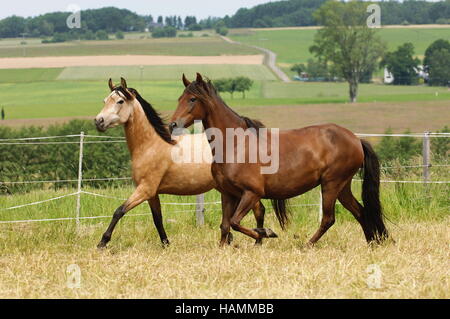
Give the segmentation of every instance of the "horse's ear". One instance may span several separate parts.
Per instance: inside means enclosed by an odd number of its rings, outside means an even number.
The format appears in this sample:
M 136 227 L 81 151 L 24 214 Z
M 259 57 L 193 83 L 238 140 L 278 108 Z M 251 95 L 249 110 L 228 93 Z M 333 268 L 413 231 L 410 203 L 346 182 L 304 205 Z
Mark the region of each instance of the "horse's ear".
M 203 79 L 200 73 L 197 73 L 197 75 L 196 82 L 199 83 L 203 83 Z
M 127 85 L 126 81 L 122 76 L 121 79 L 121 85 L 123 89 L 127 89 Z
M 185 87 L 188 87 L 191 83 L 186 77 L 184 73 L 183 72 L 182 80 Z
M 110 77 L 108 84 L 111 91 L 112 92 L 115 88 L 115 86 L 114 86 L 111 78 Z

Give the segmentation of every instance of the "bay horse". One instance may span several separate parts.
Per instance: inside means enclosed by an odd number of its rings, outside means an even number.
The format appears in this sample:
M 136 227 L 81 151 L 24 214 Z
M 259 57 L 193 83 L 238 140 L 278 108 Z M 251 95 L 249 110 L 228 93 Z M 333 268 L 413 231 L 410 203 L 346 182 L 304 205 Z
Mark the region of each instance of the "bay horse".
M 335 204 L 337 199 L 350 211 L 362 227 L 367 241 L 379 243 L 388 238 L 388 232 L 385 226 L 379 195 L 380 179 L 380 165 L 376 154 L 369 143 L 356 137 L 351 131 L 334 124 L 308 126 L 300 129 L 282 130 L 275 134 L 273 129 L 267 133 L 267 145 L 274 138 L 278 139 L 279 163 L 277 171 L 270 174 L 262 174 L 261 169 L 264 165 L 259 157 L 256 162 L 245 161 L 238 163 L 217 162 L 216 157 L 217 150 L 213 149 L 214 160 L 212 166 L 212 173 L 222 197 L 223 218 L 221 226 L 221 247 L 225 244 L 230 228 L 256 239 L 267 238 L 273 231 L 265 229 L 252 230 L 242 226 L 241 221 L 252 206 L 263 198 L 271 199 L 280 225 L 284 229 L 289 217 L 286 204 L 288 199 L 302 194 L 320 185 L 322 194 L 323 216 L 319 227 L 307 244 L 314 245 L 335 222 Z M 250 120 L 245 121 L 222 100 L 210 80 L 205 80 L 198 72 L 196 80 L 191 82 L 183 75 L 184 91 L 179 99 L 179 103 L 169 126 L 171 130 L 189 126 L 196 120 L 201 120 L 206 131 L 211 128 L 218 129 L 225 137 L 227 129 L 258 129 L 262 126 Z M 363 168 L 362 206 L 353 195 L 351 189 L 352 177 Z M 226 153 L 228 149 L 235 153 L 239 151 L 233 140 L 224 138 L 221 153 Z M 245 153 L 249 154 L 249 143 L 244 143 Z M 256 131 L 256 139 L 262 140 Z
M 111 92 L 104 100 L 104 107 L 94 120 L 98 131 L 103 132 L 110 128 L 123 125 L 131 158 L 132 168 L 132 176 L 136 189 L 126 202 L 117 209 L 113 215 L 111 222 L 97 247 L 104 248 L 110 240 L 114 229 L 119 220 L 129 211 L 143 202 L 147 201 L 151 209 L 153 220 L 164 247 L 169 243 L 163 224 L 159 194 L 188 195 L 199 195 L 216 187 L 211 172 L 212 155 L 205 134 L 189 134 L 172 138 L 166 124 L 150 103 L 143 99 L 135 89 L 127 87 L 126 79 L 121 78 L 121 86 L 114 86 L 110 78 L 108 84 Z M 201 147 L 204 155 L 200 163 L 179 163 L 172 160 L 173 151 L 184 153 L 190 152 L 192 147 Z M 254 205 L 254 212 L 258 228 L 263 228 L 264 220 L 264 206 L 259 202 Z M 261 240 L 257 240 L 257 244 L 261 244 Z

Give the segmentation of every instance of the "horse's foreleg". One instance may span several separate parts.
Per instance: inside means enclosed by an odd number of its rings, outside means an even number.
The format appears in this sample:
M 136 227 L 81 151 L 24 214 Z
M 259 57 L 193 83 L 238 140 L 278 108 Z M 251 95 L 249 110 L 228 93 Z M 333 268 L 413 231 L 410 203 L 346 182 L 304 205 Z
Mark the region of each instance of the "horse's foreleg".
M 237 201 L 233 196 L 227 194 L 221 193 L 222 213 L 222 221 L 220 226 L 221 234 L 220 247 L 222 247 L 226 244 L 231 244 L 232 240 L 232 235 L 230 231 L 230 221 L 236 207 Z
M 164 247 L 169 245 L 169 241 L 166 234 L 163 224 L 163 220 L 162 217 L 160 200 L 158 195 L 156 195 L 156 196 L 148 200 L 149 206 L 150 206 L 153 217 L 154 224 L 157 230 L 160 237 L 162 243 Z
M 254 215 L 257 223 L 257 229 L 262 229 L 264 228 L 264 224 L 265 208 L 261 201 L 260 201 L 256 203 L 256 204 L 253 208 Z M 262 238 L 260 238 L 256 240 L 255 244 L 258 245 L 262 245 Z
M 149 198 L 144 191 L 138 187 L 133 194 L 129 197 L 127 201 L 117 209 L 113 215 L 112 219 L 109 226 L 106 231 L 103 235 L 101 240 L 97 246 L 99 248 L 105 248 L 107 244 L 111 239 L 112 234 L 116 225 L 121 218 L 129 211 L 143 202 Z

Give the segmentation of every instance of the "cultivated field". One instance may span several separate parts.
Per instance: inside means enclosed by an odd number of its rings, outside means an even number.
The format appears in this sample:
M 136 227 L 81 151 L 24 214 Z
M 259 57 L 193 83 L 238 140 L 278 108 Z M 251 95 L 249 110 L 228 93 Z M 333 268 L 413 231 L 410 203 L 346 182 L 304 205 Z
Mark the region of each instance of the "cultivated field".
M 199 38 L 156 39 L 113 40 L 111 41 L 77 41 L 55 44 L 42 44 L 32 41 L 26 45 L 21 45 L 9 40 L 2 46 L 4 40 L 0 40 L 0 57 L 24 57 L 24 51 L 26 57 L 67 56 L 113 55 L 126 55 L 130 54 L 139 55 L 164 55 L 187 56 L 199 56 L 260 54 L 260 51 L 248 47 L 243 45 L 233 45 L 228 43 L 217 37 Z
M 313 44 L 314 35 L 318 30 L 310 29 L 285 29 L 267 30 L 261 29 L 257 30 L 237 29 L 231 31 L 230 36 L 233 40 L 243 43 L 265 47 L 277 53 L 277 63 L 304 63 L 312 56 L 309 51 L 309 47 Z M 432 42 L 438 39 L 450 39 L 450 27 L 445 28 L 383 28 L 378 31 L 380 37 L 387 43 L 389 51 L 395 49 L 400 45 L 406 42 L 410 42 L 414 44 L 416 54 L 422 58 L 426 49 Z
M 69 80 L 40 81 L 9 83 L 0 83 L 0 90 L 2 94 L 1 106 L 5 108 L 7 119 L 45 118 L 58 117 L 91 116 L 96 115 L 100 109 L 102 99 L 108 94 L 107 79 L 110 75 L 114 75 L 115 82 L 119 81 L 119 76 L 130 75 L 129 86 L 138 89 L 142 96 L 152 103 L 156 109 L 163 111 L 174 110 L 177 104 L 177 100 L 184 88 L 181 80 L 177 79 L 180 75 L 179 71 L 186 71 L 189 78 L 193 79 L 195 67 L 189 66 L 172 67 L 148 67 L 143 70 L 146 77 L 171 77 L 171 81 L 142 81 L 132 79 L 139 77 L 140 70 L 136 68 L 130 68 L 125 75 L 120 68 L 111 68 L 111 73 L 101 68 L 83 68 L 74 74 L 60 73 L 48 71 L 30 73 L 30 77 L 41 78 L 47 74 L 56 78 L 61 76 L 86 77 L 94 77 L 101 76 L 102 72 L 106 72 L 102 80 L 83 81 Z M 204 74 L 212 76 L 215 74 L 225 76 L 245 74 L 256 80 L 253 86 L 244 100 L 240 93 L 236 93 L 233 100 L 227 92 L 221 95 L 231 107 L 246 107 L 292 105 L 331 103 L 347 103 L 347 85 L 343 83 L 330 84 L 326 83 L 283 83 L 271 81 L 260 81 L 273 75 L 263 66 L 203 66 Z M 375 104 L 382 102 L 392 102 L 392 111 L 395 112 L 396 105 L 403 105 L 399 102 L 425 101 L 436 102 L 437 107 L 450 99 L 450 92 L 447 88 L 439 87 L 415 86 L 416 87 L 402 86 L 397 87 L 372 84 L 365 84 L 360 86 L 360 92 L 359 101 Z M 150 70 L 166 70 L 168 72 L 158 75 Z M 429 116 L 443 119 L 442 114 L 434 113 Z M 5 70 L 0 72 L 7 75 L 12 70 Z M 431 107 L 433 111 L 434 104 L 422 102 Z
M 337 222 L 322 239 L 316 248 L 306 248 L 304 244 L 318 226 L 317 206 L 293 207 L 293 221 L 286 232 L 281 231 L 272 212 L 267 213 L 266 224 L 279 234 L 279 238 L 265 241 L 263 247 L 255 247 L 251 239 L 237 233 L 232 247 L 218 249 L 220 214 L 217 205 L 207 206 L 205 226 L 196 228 L 193 207 L 163 206 L 166 229 L 172 244 L 169 249 L 162 249 L 150 216 L 138 217 L 125 217 L 120 223 L 107 250 L 99 252 L 95 247 L 110 218 L 95 220 L 83 220 L 78 231 L 73 221 L 14 224 L 0 224 L 0 298 L 67 298 L 240 298 L 449 298 L 450 289 L 448 268 L 449 217 L 446 213 L 448 205 L 448 186 L 434 185 L 427 194 L 422 185 L 386 185 L 382 186 L 382 199 L 385 204 L 385 211 L 391 221 L 388 226 L 396 243 L 391 242 L 379 247 L 369 248 L 365 242 L 360 228 L 347 211 L 338 205 Z M 2 213 L 1 219 L 74 217 L 75 199 L 69 198 L 55 202 Z M 110 216 L 120 201 L 82 197 L 82 216 Z M 72 192 L 68 189 L 60 192 L 36 192 L 26 195 L 0 197 L 1 208 Z M 66 267 L 76 263 L 81 269 L 81 289 L 68 289 Z M 370 289 L 367 283 L 369 265 L 377 265 L 381 271 L 381 285 L 379 289 Z M 318 194 L 316 190 L 293 201 L 292 205 L 318 203 Z M 131 191 L 127 188 L 93 191 L 122 198 Z M 163 196 L 163 202 L 192 202 L 195 198 L 170 196 Z M 143 205 L 128 214 L 148 213 L 148 207 Z M 218 200 L 217 192 L 209 192 L 206 197 L 206 202 Z M 254 224 L 254 218 L 249 215 L 244 221 L 249 227 Z

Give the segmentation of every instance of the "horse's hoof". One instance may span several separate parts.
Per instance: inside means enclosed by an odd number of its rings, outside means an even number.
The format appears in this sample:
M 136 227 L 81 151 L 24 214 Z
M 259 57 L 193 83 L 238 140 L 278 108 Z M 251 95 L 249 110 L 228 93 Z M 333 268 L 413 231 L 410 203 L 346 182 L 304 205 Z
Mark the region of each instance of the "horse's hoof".
M 255 231 L 263 238 L 276 238 L 278 237 L 277 234 L 270 229 L 264 228 L 255 228 L 254 231 Z
M 163 239 L 162 242 L 162 247 L 164 248 L 168 248 L 170 245 L 170 243 L 168 239 Z
M 227 243 L 229 246 L 232 242 L 234 238 L 233 239 L 233 235 L 230 231 L 230 233 L 228 233 L 227 239 Z
M 255 246 L 259 246 L 258 247 L 262 246 L 262 239 L 257 239 L 255 242 Z
M 106 243 L 100 242 L 97 246 L 98 251 L 99 250 L 103 250 L 106 249 L 107 246 Z

